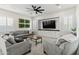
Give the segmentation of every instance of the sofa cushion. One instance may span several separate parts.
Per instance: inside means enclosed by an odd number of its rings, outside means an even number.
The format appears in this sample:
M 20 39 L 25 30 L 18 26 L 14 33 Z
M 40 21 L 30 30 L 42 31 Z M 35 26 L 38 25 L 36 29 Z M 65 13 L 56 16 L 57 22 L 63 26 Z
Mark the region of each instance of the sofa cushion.
M 23 31 L 23 34 L 29 34 L 29 31 Z
M 25 34 L 29 34 L 29 31 L 24 31 L 21 30 L 12 32 L 11 31 L 12 35 L 17 36 L 15 35 Z
M 17 38 L 14 40 L 18 43 L 24 41 L 24 39 L 22 38 Z
M 14 39 L 10 37 L 6 40 L 10 43 L 13 44 L 15 44 L 16 43 Z

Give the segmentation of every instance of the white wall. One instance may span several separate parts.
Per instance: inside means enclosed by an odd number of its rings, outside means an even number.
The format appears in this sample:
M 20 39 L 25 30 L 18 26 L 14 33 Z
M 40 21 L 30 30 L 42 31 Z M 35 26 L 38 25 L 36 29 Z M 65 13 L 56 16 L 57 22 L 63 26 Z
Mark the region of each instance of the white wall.
M 9 11 L 1 9 L 0 10 L 0 15 L 2 15 L 13 18 L 13 26 L 14 30 L 26 30 L 31 29 L 31 27 L 29 28 L 21 28 L 23 29 L 19 28 L 19 21 L 18 23 L 20 17 L 21 18 L 31 20 L 31 18 L 26 15 L 23 15 L 19 14 Z
M 77 5 L 76 8 L 76 13 L 77 25 L 77 37 L 79 41 L 79 5 Z
M 58 11 L 58 12 L 52 13 L 52 14 L 42 15 L 42 16 L 40 16 L 33 19 L 33 30 L 38 31 L 41 35 L 44 34 L 45 36 L 55 36 L 54 33 L 57 33 L 58 31 L 40 31 L 38 30 L 38 20 L 41 20 L 41 19 L 53 18 L 53 17 L 59 17 L 59 20 L 58 21 L 59 23 L 58 23 L 58 28 L 60 31 L 65 31 L 65 32 L 71 31 L 71 29 L 76 27 L 76 17 L 75 16 L 76 15 L 76 11 L 75 11 L 76 10 L 75 7 L 73 8 L 66 9 L 61 11 Z M 50 33 L 49 35 L 48 33 Z M 66 20 L 68 20 L 66 21 Z M 48 35 L 47 34 L 48 34 Z M 56 35 L 57 35 L 57 34 Z

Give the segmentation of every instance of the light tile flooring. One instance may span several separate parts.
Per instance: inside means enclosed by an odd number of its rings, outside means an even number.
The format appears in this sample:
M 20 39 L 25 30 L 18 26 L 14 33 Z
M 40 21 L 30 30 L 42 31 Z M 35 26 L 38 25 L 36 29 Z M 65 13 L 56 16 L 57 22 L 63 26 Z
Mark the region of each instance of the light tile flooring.
M 38 43 L 36 46 L 34 41 L 30 41 L 31 45 L 32 43 L 31 52 L 26 55 L 45 55 L 43 52 L 43 47 L 42 43 Z

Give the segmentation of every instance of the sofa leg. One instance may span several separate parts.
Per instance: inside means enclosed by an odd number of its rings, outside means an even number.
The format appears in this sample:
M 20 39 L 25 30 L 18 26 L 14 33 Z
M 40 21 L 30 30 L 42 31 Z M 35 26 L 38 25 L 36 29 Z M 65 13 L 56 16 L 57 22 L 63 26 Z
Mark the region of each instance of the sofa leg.
M 46 51 L 42 51 L 45 52 L 43 53 L 47 55 Z
M 31 50 L 27 51 L 29 52 L 25 52 L 24 54 L 21 55 L 25 55 L 31 52 Z

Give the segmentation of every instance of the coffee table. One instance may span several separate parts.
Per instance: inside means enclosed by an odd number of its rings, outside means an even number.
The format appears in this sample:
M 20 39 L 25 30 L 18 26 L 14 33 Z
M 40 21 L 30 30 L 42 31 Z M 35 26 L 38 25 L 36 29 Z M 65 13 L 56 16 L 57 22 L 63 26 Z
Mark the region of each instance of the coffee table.
M 38 43 L 38 40 L 41 40 L 40 43 L 42 43 L 42 38 L 41 36 L 37 35 L 31 35 L 33 36 L 29 36 L 29 38 L 35 41 L 35 45 L 39 44 Z

